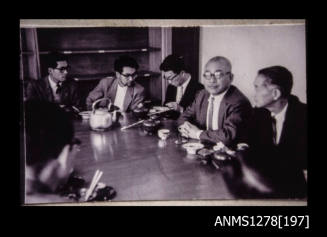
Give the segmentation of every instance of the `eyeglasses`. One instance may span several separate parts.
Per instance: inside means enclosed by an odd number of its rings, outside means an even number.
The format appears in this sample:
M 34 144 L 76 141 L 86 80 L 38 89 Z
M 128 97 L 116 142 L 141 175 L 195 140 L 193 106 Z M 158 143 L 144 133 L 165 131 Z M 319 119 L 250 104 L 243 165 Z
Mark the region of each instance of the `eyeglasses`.
M 56 69 L 60 71 L 62 73 L 65 71 L 67 71 L 72 67 L 68 66 L 67 67 L 55 68 Z
M 203 75 L 203 76 L 206 80 L 210 80 L 213 76 L 216 79 L 220 79 L 224 77 L 225 75 L 230 74 L 230 72 L 222 73 L 224 72 L 218 71 L 217 71 L 214 73 L 213 74 L 208 71 L 206 71 Z
M 120 74 L 126 78 L 128 78 L 135 79 L 137 77 L 137 73 L 136 72 L 132 74 L 124 74 L 122 73 Z
M 164 79 L 170 81 L 171 81 L 179 75 L 177 74 L 173 75 L 175 76 L 170 77 L 170 78 L 164 75 Z

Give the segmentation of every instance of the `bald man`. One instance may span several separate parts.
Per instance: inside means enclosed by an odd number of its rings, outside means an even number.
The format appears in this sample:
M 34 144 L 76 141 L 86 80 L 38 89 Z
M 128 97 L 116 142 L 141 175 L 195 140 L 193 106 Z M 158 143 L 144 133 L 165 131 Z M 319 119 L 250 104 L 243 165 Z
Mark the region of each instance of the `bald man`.
M 227 58 L 220 56 L 212 58 L 206 63 L 203 76 L 205 89 L 201 90 L 196 97 L 194 101 L 184 112 L 178 119 L 179 129 L 183 136 L 190 138 L 197 139 L 201 141 L 215 143 L 222 142 L 226 147 L 234 148 L 245 137 L 246 129 L 252 110 L 250 102 L 235 86 L 231 85 L 233 80 L 232 67 L 230 62 Z

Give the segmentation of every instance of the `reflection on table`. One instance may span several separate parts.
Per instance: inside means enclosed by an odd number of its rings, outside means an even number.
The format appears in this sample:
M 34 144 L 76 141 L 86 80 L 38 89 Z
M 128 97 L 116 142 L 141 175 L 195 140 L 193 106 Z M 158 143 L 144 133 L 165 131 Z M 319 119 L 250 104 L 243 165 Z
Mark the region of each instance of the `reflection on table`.
M 181 146 L 175 144 L 177 137 L 175 121 L 161 119 L 161 128 L 167 128 L 171 130 L 170 136 L 164 141 L 159 139 L 157 134 L 146 134 L 140 125 L 121 131 L 120 127 L 130 124 L 136 121 L 131 114 L 124 114 L 120 119 L 119 124 L 103 132 L 99 132 L 91 131 L 87 120 L 79 121 L 75 121 L 75 132 L 77 137 L 82 141 L 81 150 L 76 160 L 76 171 L 89 182 L 97 169 L 104 171 L 101 181 L 111 186 L 116 190 L 117 194 L 113 201 L 132 200 L 186 200 L 199 199 L 203 200 L 208 199 L 232 199 L 233 197 L 227 188 L 220 172 L 216 170 L 213 166 L 202 165 L 199 161 L 196 156 L 189 156 Z

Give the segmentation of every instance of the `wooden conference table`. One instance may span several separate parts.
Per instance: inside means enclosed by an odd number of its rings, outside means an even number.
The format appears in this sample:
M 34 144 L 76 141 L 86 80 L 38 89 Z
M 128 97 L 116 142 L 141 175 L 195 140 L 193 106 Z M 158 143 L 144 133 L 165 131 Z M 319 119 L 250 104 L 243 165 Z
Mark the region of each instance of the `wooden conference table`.
M 195 158 L 187 154 L 185 149 L 180 145 L 174 144 L 177 138 L 176 123 L 174 120 L 161 120 L 161 128 L 167 128 L 171 130 L 171 135 L 165 142 L 159 139 L 157 134 L 149 135 L 144 132 L 141 125 L 124 130 L 120 130 L 121 126 L 129 125 L 137 120 L 130 114 L 126 113 L 120 118 L 119 125 L 103 132 L 90 131 L 89 120 L 75 121 L 75 136 L 82 141 L 79 152 L 76 157 L 76 161 L 75 170 L 89 183 L 97 169 L 104 171 L 100 181 L 116 189 L 117 195 L 112 201 L 160 200 L 209 200 L 230 199 L 234 198 L 227 187 L 220 171 L 211 166 L 203 165 Z

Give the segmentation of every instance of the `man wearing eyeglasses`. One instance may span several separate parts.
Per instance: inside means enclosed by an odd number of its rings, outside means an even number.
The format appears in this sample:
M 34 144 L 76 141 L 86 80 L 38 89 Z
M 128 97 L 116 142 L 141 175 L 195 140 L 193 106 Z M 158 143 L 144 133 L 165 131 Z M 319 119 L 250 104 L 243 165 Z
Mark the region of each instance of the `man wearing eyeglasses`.
M 164 79 L 168 81 L 169 84 L 167 88 L 164 104 L 178 112 L 172 116 L 178 115 L 175 117 L 178 118 L 179 114 L 185 110 L 194 100 L 196 93 L 201 90 L 204 89 L 203 85 L 199 83 L 195 78 L 191 78 L 191 74 L 186 71 L 184 60 L 182 56 L 174 55 L 173 54 L 166 57 L 160 66 L 160 70 L 163 71 L 163 75 Z
M 232 69 L 230 61 L 224 57 L 218 56 L 210 59 L 205 66 L 204 75 L 203 73 L 205 90 L 199 92 L 191 106 L 188 107 L 178 120 L 179 128 L 183 136 L 211 143 L 217 143 L 221 142 L 226 146 L 232 148 L 244 138 L 248 121 L 251 114 L 252 108 L 249 101 L 235 86 L 231 85 L 233 78 Z
M 54 52 L 47 55 L 47 60 L 46 60 L 48 72 L 47 76 L 39 80 L 33 80 L 28 83 L 26 91 L 26 100 L 34 100 L 47 101 L 59 104 L 62 107 L 73 107 L 78 109 L 81 107 L 80 100 L 77 83 L 73 80 L 67 79 L 67 75 L 70 68 L 68 64 L 67 59 L 65 55 Z
M 101 98 L 109 98 L 113 104 L 119 108 L 122 112 L 129 111 L 139 108 L 143 106 L 144 96 L 144 88 L 139 84 L 135 82 L 137 75 L 137 71 L 139 66 L 135 59 L 131 57 L 127 56 L 122 56 L 114 62 L 115 77 L 109 77 L 102 79 L 99 83 L 89 94 L 86 100 L 87 109 L 91 110 L 93 102 Z M 100 102 L 100 106 L 104 106 L 104 103 Z

